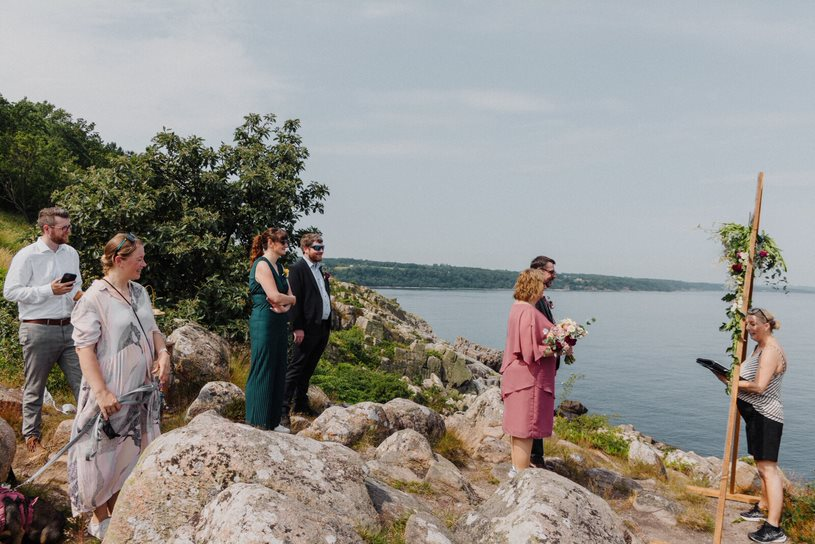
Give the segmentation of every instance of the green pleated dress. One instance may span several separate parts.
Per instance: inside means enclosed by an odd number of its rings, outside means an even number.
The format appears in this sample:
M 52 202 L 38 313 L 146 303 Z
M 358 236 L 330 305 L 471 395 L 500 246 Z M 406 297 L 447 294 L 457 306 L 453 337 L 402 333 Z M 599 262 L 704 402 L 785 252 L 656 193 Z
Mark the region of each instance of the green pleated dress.
M 279 425 L 281 417 L 287 362 L 287 349 L 289 332 L 288 321 L 288 314 L 279 314 L 272 311 L 263 288 L 255 279 L 256 267 L 261 263 L 272 268 L 277 288 L 281 293 L 288 293 L 289 287 L 282 265 L 278 262 L 275 270 L 269 260 L 260 256 L 252 265 L 249 277 L 249 289 L 252 300 L 252 311 L 249 321 L 249 326 L 251 349 L 251 365 L 246 387 L 246 423 L 266 429 L 273 429 Z

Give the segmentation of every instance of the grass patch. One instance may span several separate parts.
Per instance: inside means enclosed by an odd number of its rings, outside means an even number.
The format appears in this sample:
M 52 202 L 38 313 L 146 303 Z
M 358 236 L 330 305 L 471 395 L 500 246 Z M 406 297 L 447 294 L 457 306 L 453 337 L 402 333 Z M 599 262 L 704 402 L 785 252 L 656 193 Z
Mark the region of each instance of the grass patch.
M 417 495 L 428 496 L 434 495 L 435 493 L 432 487 L 428 482 L 418 481 L 391 480 L 391 481 L 386 482 L 392 487 L 401 491 Z
M 334 401 L 353 403 L 368 401 L 384 403 L 395 398 L 410 398 L 410 393 L 405 383 L 395 374 L 385 372 L 362 366 L 345 363 L 332 364 L 321 359 L 311 380 L 312 384 L 320 386 L 327 395 Z
M 469 456 L 465 450 L 462 440 L 452 431 L 448 430 L 433 446 L 434 451 L 451 462 L 458 467 L 466 467 Z
M 415 395 L 412 400 L 429 408 L 442 415 L 448 415 L 455 412 L 456 408 L 447 401 L 451 400 L 455 401 L 461 398 L 461 393 L 454 389 L 446 390 L 435 386 L 424 390 Z
M 357 528 L 357 532 L 366 544 L 405 544 L 404 535 L 407 521 L 411 515 L 407 514 L 399 518 L 392 523 L 384 527 L 379 532 L 374 532 L 368 529 L 362 528 Z
M 810 484 L 785 495 L 782 519 L 782 526 L 792 541 L 807 544 L 815 544 L 815 484 Z
M 584 447 L 592 447 L 600 450 L 608 454 L 627 459 L 629 448 L 629 444 L 622 436 L 618 429 L 610 427 L 607 416 L 591 414 L 584 414 L 570 421 L 565 418 L 559 417 L 555 419 L 555 431 L 559 437 Z
M 242 344 L 243 345 L 233 346 L 231 358 L 229 362 L 230 382 L 236 385 L 245 391 L 247 380 L 251 369 L 250 350 L 248 345 Z

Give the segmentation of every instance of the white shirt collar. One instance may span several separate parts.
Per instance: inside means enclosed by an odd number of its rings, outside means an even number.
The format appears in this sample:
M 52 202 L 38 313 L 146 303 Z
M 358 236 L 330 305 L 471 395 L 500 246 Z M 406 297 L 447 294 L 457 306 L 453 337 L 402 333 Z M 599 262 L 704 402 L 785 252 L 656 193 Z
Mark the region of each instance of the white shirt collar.
M 303 259 L 307 262 L 310 268 L 314 270 L 315 266 L 319 267 L 320 265 L 320 263 L 316 263 L 311 261 L 306 255 L 303 255 Z
M 40 236 L 35 244 L 36 248 L 39 253 L 53 252 L 54 253 L 58 252 L 63 249 L 64 244 L 59 244 L 55 252 L 51 249 L 45 241 L 44 241 L 42 236 Z

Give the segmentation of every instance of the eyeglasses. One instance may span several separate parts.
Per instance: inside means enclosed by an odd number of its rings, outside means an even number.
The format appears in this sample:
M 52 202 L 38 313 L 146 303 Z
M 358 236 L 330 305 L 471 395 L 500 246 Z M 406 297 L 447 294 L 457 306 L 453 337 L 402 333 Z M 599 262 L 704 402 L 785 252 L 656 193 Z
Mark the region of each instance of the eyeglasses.
M 66 232 L 72 229 L 72 224 L 67 224 L 69 225 L 59 226 L 59 227 L 52 225 L 47 225 L 53 230 L 59 230 L 63 232 Z
M 321 244 L 316 244 L 309 247 L 314 250 L 320 252 L 324 251 L 325 247 L 325 245 Z
M 126 241 L 132 244 L 136 244 L 137 238 L 133 233 L 127 233 L 117 246 L 113 254 L 114 258 L 122 248 Z
M 543 268 L 542 270 L 545 272 L 550 273 L 548 274 L 556 275 L 556 271 L 554 268 L 550 269 Z
M 748 314 L 753 315 L 760 314 L 765 322 L 770 323 L 771 320 L 770 320 L 761 308 L 751 308 L 748 312 Z

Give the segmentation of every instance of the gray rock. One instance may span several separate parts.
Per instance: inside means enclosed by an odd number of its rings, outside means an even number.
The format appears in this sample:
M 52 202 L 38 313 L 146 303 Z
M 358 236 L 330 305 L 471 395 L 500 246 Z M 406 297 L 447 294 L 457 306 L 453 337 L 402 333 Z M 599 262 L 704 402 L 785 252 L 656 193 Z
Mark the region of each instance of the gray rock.
M 245 393 L 236 385 L 227 381 L 218 381 L 216 382 L 210 382 L 204 385 L 195 400 L 188 408 L 185 417 L 187 421 L 208 410 L 214 410 L 221 415 L 226 415 L 224 410 L 236 401 L 245 401 Z
M 656 447 L 638 440 L 634 440 L 629 443 L 629 448 L 628 461 L 634 463 L 641 463 L 656 468 L 662 476 L 666 476 L 667 472 L 663 464 L 660 452 Z
M 50 438 L 48 443 L 51 450 L 56 451 L 63 447 L 70 441 L 71 435 L 71 431 L 73 423 L 73 419 L 61 421 Z
M 655 492 L 644 490 L 637 493 L 633 505 L 636 511 L 647 513 L 654 513 L 661 510 L 664 510 L 674 515 L 681 513 L 684 509 L 678 503 L 667 498 Z
M 578 401 L 570 400 L 565 400 L 560 403 L 557 409 L 557 415 L 564 417 L 570 421 L 588 412 L 588 409 L 583 404 Z
M 495 493 L 479 507 L 461 518 L 455 528 L 455 537 L 463 542 L 491 544 L 555 543 L 562 544 L 639 544 L 639 539 L 627 531 L 622 521 L 604 500 L 569 480 L 551 472 L 540 469 L 528 469 L 499 486 Z
M 121 491 L 106 540 L 121 543 L 162 542 L 173 536 L 180 527 L 187 524 L 222 491 L 236 483 L 259 484 L 302 503 L 308 510 L 328 512 L 352 525 L 379 530 L 377 515 L 364 484 L 366 470 L 362 460 L 356 452 L 338 444 L 318 442 L 301 436 L 271 432 L 232 422 L 210 411 L 196 417 L 189 424 L 161 436 L 148 446 Z
M 307 393 L 308 401 L 310 408 L 319 414 L 326 410 L 332 403 L 327 394 L 317 385 L 309 385 Z
M 442 360 L 443 374 L 443 379 L 448 387 L 458 387 L 463 385 L 468 382 L 473 378 L 473 374 L 467 366 L 463 356 L 449 349 L 445 354 Z
M 407 521 L 405 528 L 404 539 L 406 544 L 452 544 L 456 542 L 453 535 L 447 527 L 437 518 L 431 514 L 423 512 L 419 512 L 412 515 Z
M 1 385 L 0 386 L 0 418 L 13 421 L 18 420 L 22 417 L 22 400 L 23 394 L 22 389 L 16 388 L 7 388 Z
M 397 398 L 385 403 L 382 407 L 386 414 L 393 430 L 412 429 L 420 433 L 433 443 L 445 434 L 446 430 L 444 418 L 433 410 L 406 399 Z
M 4 419 L 0 418 L 0 483 L 6 482 L 8 478 L 10 468 L 16 453 L 16 436 L 14 431 L 10 425 Z
M 457 501 L 474 505 L 478 504 L 480 500 L 474 489 L 467 479 L 464 477 L 455 465 L 440 455 L 435 455 L 435 462 L 431 465 L 424 478 L 424 481 L 443 494 L 455 498 Z
M 191 523 L 179 528 L 170 544 L 205 544 L 212 543 L 275 544 L 283 542 L 323 542 L 356 544 L 364 542 L 350 524 L 327 511 L 307 507 L 298 501 L 259 484 L 236 483 L 221 491 L 199 514 L 194 516 Z
M 442 372 L 442 362 L 439 358 L 434 355 L 429 355 L 426 360 L 423 374 L 427 376 L 432 380 L 435 375 L 435 380 L 438 380 L 439 384 L 439 387 L 443 389 L 444 385 L 439 376 Z
M 430 512 L 430 507 L 412 495 L 396 489 L 374 478 L 368 478 L 364 481 L 374 507 L 385 523 L 391 523 L 395 521 L 417 512 Z
M 422 481 L 422 477 L 416 474 L 411 468 L 399 465 L 385 463 L 372 459 L 365 464 L 371 475 L 380 480 L 390 482 L 395 482 L 418 483 Z
M 509 437 L 505 435 L 502 428 L 503 412 L 503 405 L 499 388 L 493 387 L 478 396 L 466 412 L 453 414 L 444 420 L 448 431 L 453 431 L 462 441 L 465 449 L 471 457 L 494 463 L 498 463 L 508 460 L 510 456 Z
M 453 347 L 457 351 L 468 357 L 476 360 L 496 371 L 500 370 L 504 353 L 500 350 L 486 347 L 470 341 L 463 337 L 457 337 Z
M 587 470 L 583 474 L 587 481 L 586 487 L 595 493 L 605 498 L 612 498 L 616 499 L 629 497 L 637 491 L 641 490 L 641 486 L 634 480 L 621 475 L 618 473 L 610 470 L 599 468 L 592 468 Z
M 391 433 L 392 428 L 389 419 L 381 404 L 370 402 L 362 402 L 346 408 L 338 406 L 333 406 L 327 409 L 314 420 L 310 426 L 297 434 L 323 441 L 333 441 L 348 446 L 355 444 L 366 436 L 374 446 Z
M 411 429 L 403 429 L 389 436 L 376 448 L 375 459 L 381 463 L 409 469 L 420 477 L 424 477 L 431 465 L 436 462 L 431 446 L 425 436 Z
M 229 367 L 230 351 L 228 343 L 217 335 L 196 324 L 187 324 L 173 331 L 167 340 L 172 346 L 172 357 L 173 375 L 175 382 L 170 392 L 171 400 L 195 393 L 208 382 L 229 380 Z

